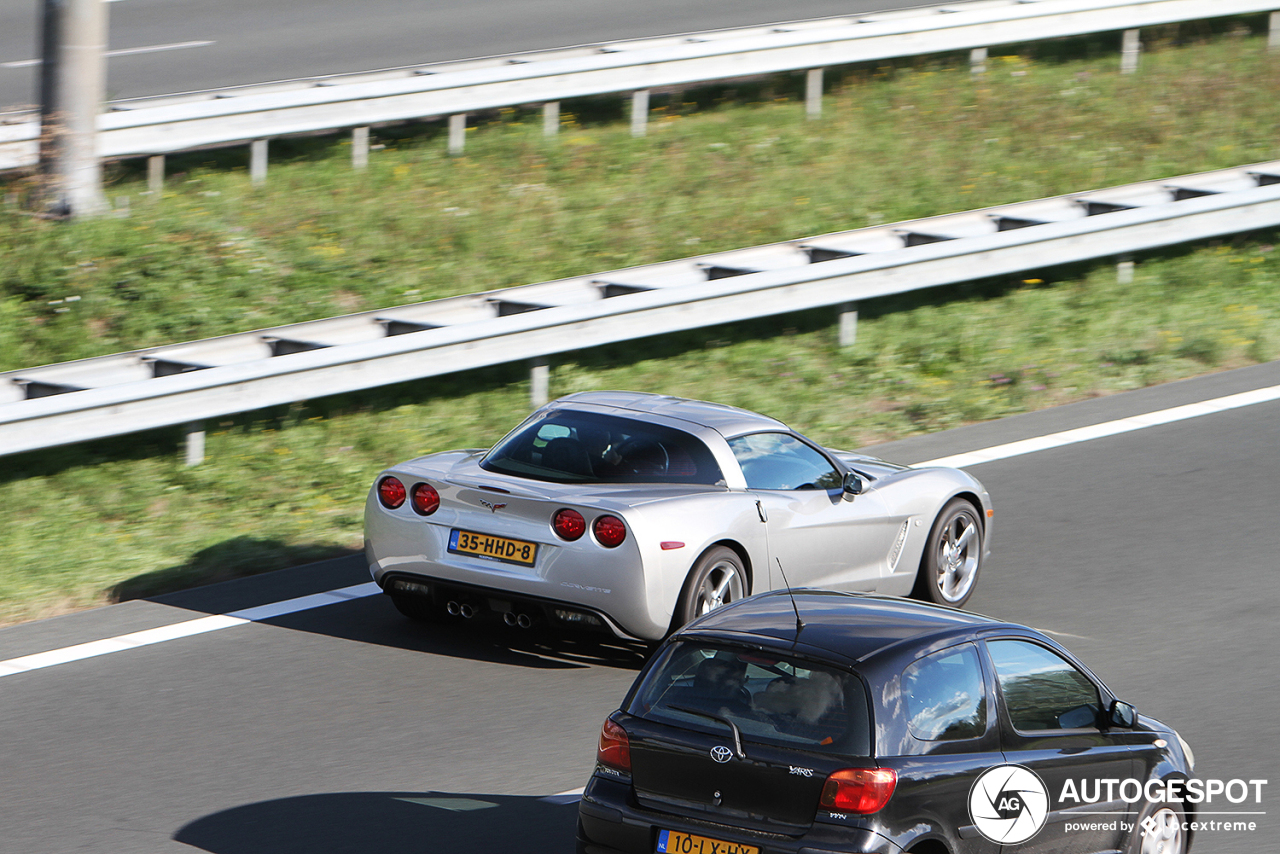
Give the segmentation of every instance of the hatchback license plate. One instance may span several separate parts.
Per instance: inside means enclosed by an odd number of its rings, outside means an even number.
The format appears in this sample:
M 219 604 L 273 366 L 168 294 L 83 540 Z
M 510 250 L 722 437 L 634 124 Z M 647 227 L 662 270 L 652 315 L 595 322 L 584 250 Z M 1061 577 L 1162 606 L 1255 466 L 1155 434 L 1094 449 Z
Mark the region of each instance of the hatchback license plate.
M 739 844 L 676 831 L 660 830 L 656 850 L 661 854 L 668 852 L 672 854 L 759 854 L 759 849 L 754 846 Z
M 448 552 L 479 556 L 526 566 L 534 566 L 537 549 L 537 544 L 488 534 L 452 529 L 450 535 Z

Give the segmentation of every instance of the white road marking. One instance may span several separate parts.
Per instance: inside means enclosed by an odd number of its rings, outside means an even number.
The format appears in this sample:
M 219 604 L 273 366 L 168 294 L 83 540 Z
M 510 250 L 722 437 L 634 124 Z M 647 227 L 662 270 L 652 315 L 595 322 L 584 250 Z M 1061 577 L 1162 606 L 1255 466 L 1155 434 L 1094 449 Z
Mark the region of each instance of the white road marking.
M 1280 400 L 1280 386 L 1273 386 L 1215 399 L 1074 429 L 918 463 L 913 467 L 938 466 L 961 468 L 1137 430 L 1180 421 L 1255 404 Z
M 105 56 L 110 57 L 123 56 L 176 50 L 206 46 L 216 43 L 211 40 L 194 41 L 112 50 L 105 52 Z M 38 66 L 42 64 L 42 59 L 33 59 L 0 63 L 0 67 L 7 68 L 17 68 Z
M 223 615 L 214 615 L 171 625 L 7 660 L 0 662 L 0 677 L 6 676 L 226 628 L 381 593 L 375 582 L 362 584 L 250 608 Z M 1280 400 L 1280 386 L 1273 386 L 1210 400 L 1005 444 L 916 464 L 921 466 L 947 466 L 961 468 L 1202 416 L 1256 404 Z M 581 789 L 545 798 L 578 797 Z
M 375 582 L 367 583 L 241 610 L 224 615 L 213 615 L 142 631 L 7 660 L 0 662 L 0 677 L 90 658 L 263 620 L 327 605 L 373 595 L 381 592 Z

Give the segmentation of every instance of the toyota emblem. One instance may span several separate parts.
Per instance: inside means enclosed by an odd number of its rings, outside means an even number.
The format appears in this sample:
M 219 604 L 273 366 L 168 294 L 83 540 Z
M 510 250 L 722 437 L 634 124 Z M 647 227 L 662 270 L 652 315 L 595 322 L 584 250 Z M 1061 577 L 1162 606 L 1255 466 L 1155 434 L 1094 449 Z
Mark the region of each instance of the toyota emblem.
M 729 748 L 722 745 L 714 746 L 710 751 L 710 755 L 713 760 L 718 763 L 727 763 L 733 756 L 733 751 Z

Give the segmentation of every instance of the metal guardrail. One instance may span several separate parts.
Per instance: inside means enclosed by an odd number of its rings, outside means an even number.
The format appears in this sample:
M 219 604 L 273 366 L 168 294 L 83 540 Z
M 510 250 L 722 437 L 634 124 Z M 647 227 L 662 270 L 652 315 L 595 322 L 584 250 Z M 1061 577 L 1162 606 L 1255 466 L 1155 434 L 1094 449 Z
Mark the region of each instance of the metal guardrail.
M 1175 244 L 1280 225 L 1280 161 L 1264 163 L 874 227 L 269 329 L 0 374 L 0 456 L 205 419 L 341 393 L 656 335 L 841 303 L 854 313 L 857 301 L 947 284 L 1144 251 Z
M 451 148 L 460 150 L 465 113 L 526 104 L 557 104 L 562 99 L 621 92 L 633 93 L 633 128 L 643 128 L 649 90 L 788 71 L 810 70 L 810 111 L 821 94 L 822 67 L 1116 30 L 1128 31 L 1125 56 L 1136 62 L 1138 29 L 1167 23 L 1270 11 L 1280 8 L 1280 0 L 972 0 L 963 3 L 844 18 L 834 18 L 526 54 L 371 73 L 320 78 L 182 96 L 114 102 L 100 118 L 99 155 L 107 159 L 152 155 L 307 133 L 451 115 Z M 38 120 L 12 114 L 0 117 L 0 170 L 36 163 Z M 259 145 L 260 159 L 265 169 L 265 148 Z

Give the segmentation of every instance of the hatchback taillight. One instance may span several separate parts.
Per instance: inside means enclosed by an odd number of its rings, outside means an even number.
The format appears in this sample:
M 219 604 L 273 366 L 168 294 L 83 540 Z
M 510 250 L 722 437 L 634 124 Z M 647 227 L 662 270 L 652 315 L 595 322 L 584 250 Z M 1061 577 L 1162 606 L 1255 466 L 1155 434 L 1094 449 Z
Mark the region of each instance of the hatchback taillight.
M 436 489 L 427 483 L 418 483 L 413 487 L 411 495 L 411 502 L 414 510 L 421 515 L 425 516 L 433 514 L 440 505 L 440 497 Z
M 896 786 L 897 776 L 893 769 L 883 768 L 848 768 L 835 771 L 828 776 L 820 797 L 820 805 L 824 808 L 865 815 L 877 812 L 887 804 Z
M 607 718 L 603 725 L 598 745 L 597 760 L 600 764 L 629 774 L 631 770 L 631 764 L 629 738 L 625 730 L 619 724 Z
M 389 509 L 396 509 L 402 505 L 406 497 L 406 491 L 402 481 L 392 476 L 387 476 L 380 481 L 377 489 L 380 502 Z
M 593 532 L 596 539 L 601 545 L 610 548 L 618 546 L 626 539 L 626 527 L 620 519 L 611 515 L 605 515 L 597 518 L 593 524 Z
M 584 518 L 578 511 L 568 508 L 564 508 L 556 512 L 553 517 L 553 529 L 558 536 L 567 541 L 574 541 L 582 537 L 586 530 L 586 523 Z

